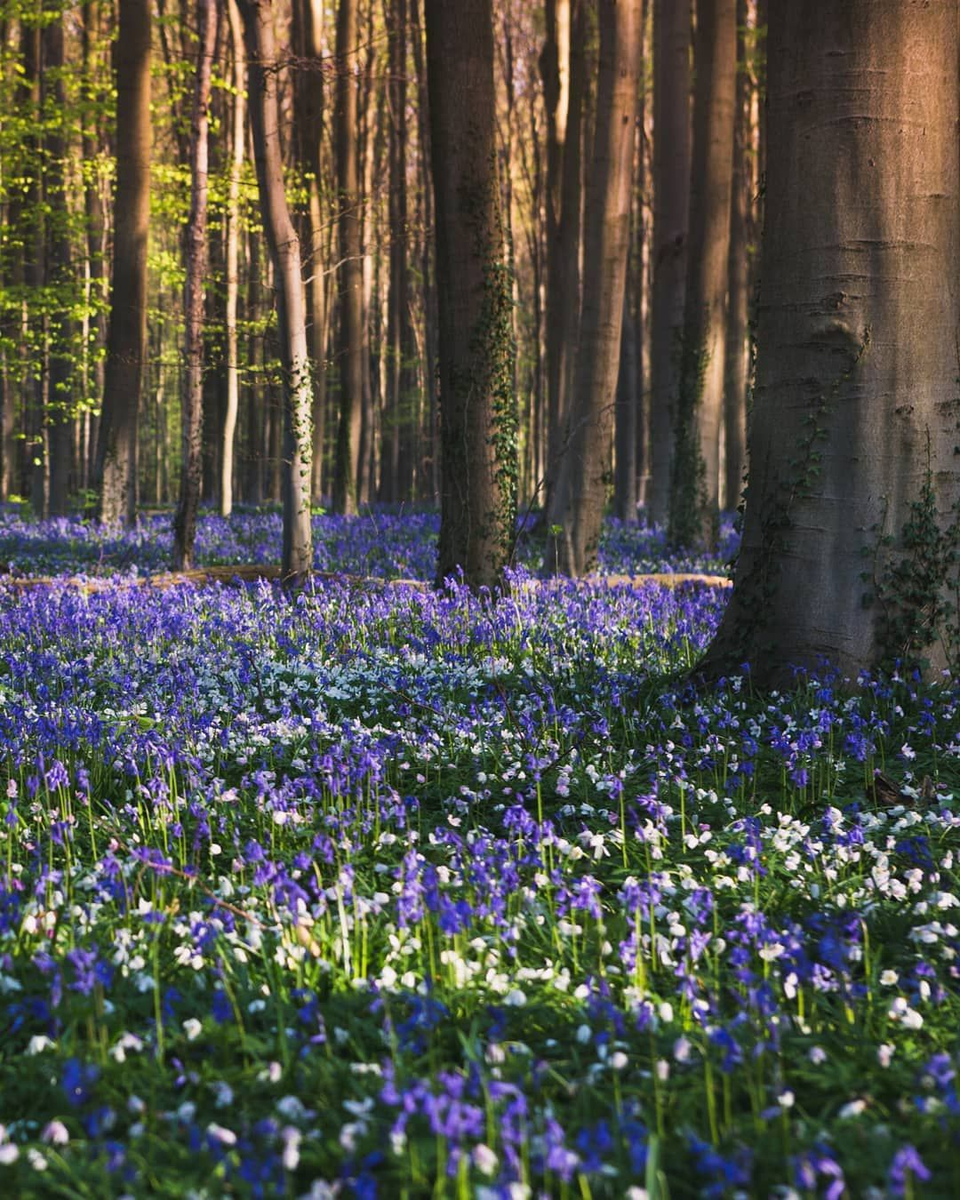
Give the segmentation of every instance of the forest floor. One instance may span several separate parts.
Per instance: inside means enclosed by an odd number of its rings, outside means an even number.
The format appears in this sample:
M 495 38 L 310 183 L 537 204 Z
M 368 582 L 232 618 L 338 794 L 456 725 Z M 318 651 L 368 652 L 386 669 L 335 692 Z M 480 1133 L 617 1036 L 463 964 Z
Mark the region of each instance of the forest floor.
M 960 1194 L 958 915 L 960 836 L 960 693 L 948 677 L 935 689 L 907 679 L 798 678 L 791 692 L 757 695 L 747 672 L 704 694 L 682 682 L 716 625 L 727 595 L 720 579 L 670 588 L 632 577 L 665 572 L 724 573 L 722 560 L 667 555 L 656 531 L 608 526 L 599 578 L 476 598 L 456 583 L 431 591 L 436 517 L 316 518 L 318 581 L 291 597 L 269 581 L 128 586 L 166 570 L 170 532 L 161 516 L 125 535 L 70 521 L 0 523 L 0 744 L 4 758 L 0 899 L 0 1192 L 11 1195 L 500 1197 L 953 1196 Z M 280 540 L 276 514 L 201 520 L 200 562 L 271 564 Z M 538 565 L 535 545 L 525 543 L 514 581 L 524 585 Z M 390 587 L 359 587 L 347 577 L 404 579 Z

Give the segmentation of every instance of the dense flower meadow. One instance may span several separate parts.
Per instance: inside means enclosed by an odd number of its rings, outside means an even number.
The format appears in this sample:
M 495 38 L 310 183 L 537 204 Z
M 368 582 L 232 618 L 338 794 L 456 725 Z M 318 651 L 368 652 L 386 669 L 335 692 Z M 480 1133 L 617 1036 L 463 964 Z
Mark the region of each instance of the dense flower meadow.
M 66 581 L 28 590 L 0 582 L 0 859 L 0 1194 L 21 1196 L 564 1197 L 948 1197 L 960 1194 L 958 931 L 960 830 L 960 694 L 951 681 L 799 679 L 790 694 L 755 695 L 748 672 L 697 694 L 683 680 L 719 619 L 725 592 L 701 585 L 540 584 L 519 567 L 506 596 L 472 596 L 453 581 L 441 592 L 375 580 L 325 580 L 293 597 L 270 585 L 136 588 L 123 572 L 162 568 L 166 549 L 159 522 L 120 537 L 68 522 L 33 527 L 6 519 L 0 556 L 20 572 L 121 570 L 114 582 L 90 594 Z M 432 518 L 389 518 L 355 524 L 318 519 L 318 564 L 360 576 L 430 577 Z M 274 518 L 243 517 L 201 526 L 206 560 L 274 558 Z M 603 555 L 612 575 L 667 568 L 655 534 L 610 527 Z

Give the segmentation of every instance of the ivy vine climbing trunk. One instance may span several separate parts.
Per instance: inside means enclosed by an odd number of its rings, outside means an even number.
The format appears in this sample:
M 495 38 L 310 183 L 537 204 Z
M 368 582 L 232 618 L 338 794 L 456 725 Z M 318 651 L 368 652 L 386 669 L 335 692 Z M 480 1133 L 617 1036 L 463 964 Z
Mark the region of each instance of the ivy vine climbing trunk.
M 518 469 L 516 400 L 513 391 L 512 289 L 505 258 L 497 176 L 492 0 L 467 0 L 453 5 L 446 0 L 425 0 L 427 66 L 436 221 L 435 231 L 438 292 L 441 444 L 441 520 L 437 572 L 438 583 L 461 570 L 471 587 L 495 586 L 512 557 L 515 538 Z
M 116 58 L 117 68 L 116 183 L 114 197 L 114 240 L 103 400 L 97 448 L 98 516 L 105 521 L 135 522 L 137 497 L 137 432 L 146 343 L 147 255 L 149 223 L 151 126 L 150 107 L 151 7 L 149 0 L 119 0 L 119 27 Z
M 275 43 L 271 0 L 239 0 L 248 60 L 249 104 L 260 204 L 265 236 L 274 268 L 282 375 L 283 436 L 282 441 L 283 577 L 295 583 L 307 577 L 312 569 L 312 537 L 310 503 L 312 435 L 312 386 L 306 328 L 306 312 L 301 269 L 300 241 L 290 215 L 285 192 L 280 133 L 280 109 L 278 91 L 279 63 Z
M 669 514 L 670 476 L 673 448 L 673 416 L 678 389 L 679 352 L 682 333 L 686 276 L 691 144 L 690 109 L 690 60 L 691 10 L 689 0 L 654 0 L 654 98 L 653 180 L 654 192 L 653 233 L 653 286 L 651 308 L 651 346 L 650 481 L 647 500 L 647 517 L 652 521 L 665 524 Z
M 334 512 L 350 515 L 357 513 L 357 491 L 359 478 L 363 400 L 364 319 L 363 306 L 363 274 L 360 209 L 358 86 L 358 0 L 339 0 L 336 30 L 336 139 L 340 248 L 340 348 L 339 352 L 340 404 L 333 497 Z
M 889 660 L 928 657 L 938 666 L 951 655 L 944 625 L 957 622 L 955 595 L 951 615 L 944 592 L 956 575 L 958 418 L 956 337 L 960 322 L 960 172 L 957 160 L 959 0 L 933 0 L 921 6 L 906 0 L 806 0 L 769 6 L 767 185 L 756 389 L 743 541 L 731 601 L 703 667 L 714 676 L 747 661 L 761 686 L 789 682 L 791 666 L 830 660 L 848 677 Z
M 179 500 L 173 523 L 172 565 L 175 570 L 187 570 L 193 568 L 197 518 L 201 490 L 203 394 L 203 321 L 207 263 L 207 236 L 209 133 L 212 66 L 217 36 L 218 14 L 217 0 L 197 0 L 196 13 L 199 36 L 194 86 L 189 153 L 191 184 L 191 205 L 186 234 L 186 274 L 184 292 L 184 340 L 185 384 L 181 398 L 181 476 Z
M 694 107 L 687 276 L 672 459 L 669 528 L 671 543 L 688 546 L 698 544 L 710 547 L 716 544 L 719 522 L 720 449 L 723 408 L 725 340 L 725 302 L 727 293 L 736 80 L 736 0 L 700 0 L 697 6 Z
M 562 459 L 551 516 L 545 565 L 548 571 L 579 577 L 596 567 L 602 519 L 610 483 L 615 404 L 630 230 L 635 128 L 641 60 L 641 0 L 600 0 L 598 9 L 600 39 L 595 122 L 585 198 L 583 294 L 575 381 L 568 420 L 567 447 Z

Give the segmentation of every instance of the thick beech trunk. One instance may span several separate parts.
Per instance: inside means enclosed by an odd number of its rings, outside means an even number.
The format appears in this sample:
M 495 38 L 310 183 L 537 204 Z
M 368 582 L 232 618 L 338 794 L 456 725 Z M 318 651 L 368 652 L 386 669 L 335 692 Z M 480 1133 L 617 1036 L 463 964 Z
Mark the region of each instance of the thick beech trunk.
M 494 56 L 491 0 L 466 0 L 453 6 L 445 0 L 425 0 L 427 59 L 436 222 L 436 254 L 438 289 L 441 432 L 441 522 L 437 574 L 438 583 L 462 568 L 466 582 L 473 587 L 497 584 L 513 554 L 517 504 L 517 402 L 512 390 L 514 349 L 511 331 L 511 287 L 505 262 L 496 163 Z
M 639 84 L 641 33 L 641 0 L 599 0 L 600 48 L 595 122 L 585 200 L 583 297 L 574 392 L 570 411 L 568 441 L 556 487 L 545 565 L 547 570 L 579 577 L 596 567 L 602 519 L 611 479 L 612 438 L 630 229 L 635 127 Z
M 302 581 L 312 570 L 312 537 L 310 504 L 312 435 L 312 393 L 299 239 L 289 212 L 285 192 L 280 137 L 280 112 L 278 96 L 278 60 L 275 46 L 271 0 L 238 0 L 244 28 L 249 74 L 249 102 L 261 211 L 265 235 L 273 263 L 277 299 L 281 365 L 283 372 L 282 404 L 283 414 L 282 469 L 283 536 L 282 573 L 290 581 Z
M 134 523 L 136 516 L 137 482 L 137 433 L 146 341 L 146 323 L 151 129 L 150 106 L 150 64 L 151 12 L 148 0 L 119 0 L 119 28 L 117 58 L 117 175 L 114 202 L 114 246 L 103 399 L 97 452 L 98 514 L 103 521 Z
M 340 405 L 333 499 L 333 511 L 347 515 L 357 513 L 357 489 L 359 477 L 363 400 L 363 356 L 364 346 L 362 245 L 361 240 L 357 71 L 358 65 L 358 0 L 339 0 L 336 31 L 336 145 L 340 246 Z
M 800 0 L 770 6 L 767 190 L 756 388 L 743 542 L 731 601 L 704 667 L 714 675 L 748 661 L 761 686 L 789 682 L 791 665 L 812 666 L 827 658 L 848 677 L 899 657 L 914 661 L 927 649 L 937 666 L 956 654 L 956 639 L 940 642 L 939 617 L 956 624 L 955 575 L 956 509 L 960 488 L 956 454 L 958 417 L 956 334 L 960 322 L 960 170 L 957 157 L 959 0 L 934 0 L 921 6 L 906 0 Z
M 673 449 L 674 409 L 679 389 L 679 366 L 686 284 L 691 155 L 690 97 L 690 57 L 691 17 L 689 0 L 654 0 L 654 134 L 653 157 L 654 216 L 653 229 L 653 288 L 651 322 L 651 416 L 650 479 L 646 513 L 651 522 L 665 523 L 669 515 L 670 477 Z
M 201 489 L 203 394 L 203 321 L 207 263 L 207 236 L 209 128 L 212 64 L 217 35 L 217 0 L 197 0 L 196 13 L 199 33 L 189 152 L 191 183 L 191 206 L 186 235 L 184 310 L 185 336 L 185 384 L 181 400 L 181 476 L 179 501 L 173 524 L 174 535 L 172 564 L 175 571 L 193 568 L 197 517 Z

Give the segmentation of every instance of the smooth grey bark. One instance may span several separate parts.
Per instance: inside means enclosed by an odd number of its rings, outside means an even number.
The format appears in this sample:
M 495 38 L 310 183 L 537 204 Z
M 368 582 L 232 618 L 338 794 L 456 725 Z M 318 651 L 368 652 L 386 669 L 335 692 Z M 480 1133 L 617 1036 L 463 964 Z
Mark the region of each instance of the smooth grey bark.
M 736 0 L 698 0 L 695 46 L 695 82 L 687 273 L 671 478 L 669 536 L 672 544 L 715 546 L 719 525 L 719 490 L 725 344 L 725 310 L 729 249 L 736 77 Z
M 563 139 L 559 152 L 558 179 L 548 180 L 548 204 L 559 205 L 548 225 L 546 319 L 547 387 L 547 443 L 545 499 L 548 526 L 557 520 L 557 484 L 569 446 L 571 396 L 577 359 L 581 311 L 581 212 L 583 200 L 583 125 L 587 83 L 586 45 L 587 35 L 585 0 L 571 0 L 567 28 L 558 25 L 558 37 L 565 36 L 569 44 L 558 46 L 561 68 L 566 57 L 569 73 Z M 559 111 L 556 137 L 560 138 Z M 545 78 L 545 89 L 550 87 L 548 74 Z M 562 77 L 559 87 L 561 99 L 563 95 Z
M 179 500 L 173 523 L 172 565 L 175 571 L 193 568 L 198 507 L 200 498 L 203 438 L 203 324 L 207 261 L 207 233 L 210 102 L 213 57 L 217 38 L 218 12 L 217 0 L 197 0 L 195 8 L 199 33 L 189 148 L 189 161 L 191 180 L 191 205 L 185 241 L 184 340 L 185 384 L 181 398 L 181 474 Z
M 792 665 L 813 667 L 826 658 L 851 679 L 929 638 L 935 666 L 949 657 L 933 623 L 949 580 L 930 568 L 938 537 L 955 520 L 960 488 L 956 454 L 958 417 L 956 332 L 960 325 L 960 177 L 957 136 L 960 9 L 957 0 L 934 0 L 921 6 L 905 0 L 798 0 L 771 6 L 768 55 L 769 131 L 757 372 L 743 541 L 732 596 L 703 668 L 710 676 L 739 669 L 746 660 L 761 687 L 789 683 Z M 919 507 L 931 521 L 920 544 L 904 536 Z M 901 622 L 916 623 L 916 638 L 905 646 L 896 641 Z
M 114 198 L 114 242 L 103 398 L 97 449 L 98 516 L 102 521 L 134 523 L 136 516 L 137 486 L 137 433 L 146 344 L 147 248 L 149 229 L 150 159 L 152 132 L 150 114 L 150 68 L 151 12 L 149 0 L 119 0 L 119 28 L 117 48 L 117 171 Z
M 737 0 L 737 74 L 730 231 L 724 389 L 724 483 L 721 503 L 728 509 L 736 508 L 740 499 L 746 462 L 746 423 L 747 419 L 749 286 L 750 266 L 748 251 L 749 195 L 750 181 L 748 150 L 750 127 L 751 86 L 746 55 L 747 0 Z
M 505 261 L 496 156 L 493 20 L 491 0 L 466 0 L 453 6 L 445 0 L 426 0 L 425 13 L 431 140 L 436 220 L 436 257 L 438 285 L 441 447 L 441 519 L 437 572 L 438 584 L 461 569 L 470 587 L 497 585 L 512 557 L 515 539 L 518 464 L 516 399 L 512 389 L 514 353 L 511 319 L 512 289 Z
M 220 494 L 220 514 L 226 517 L 232 512 L 235 483 L 235 446 L 240 390 L 238 319 L 239 285 L 240 189 L 246 137 L 246 67 L 241 18 L 235 0 L 227 0 L 227 13 L 231 35 L 233 92 L 231 110 L 230 170 L 225 221 L 225 320 L 226 390 L 222 430 Z
M 679 362 L 686 282 L 691 158 L 690 69 L 691 14 L 690 0 L 654 0 L 654 12 L 653 253 L 653 281 L 651 315 L 650 479 L 647 498 L 647 520 L 665 524 L 669 513 L 670 477 L 673 449 L 674 408 L 679 388 Z
M 550 572 L 581 577 L 596 566 L 602 520 L 610 483 L 614 412 L 630 231 L 635 129 L 639 83 L 641 34 L 641 0 L 599 0 L 600 41 L 596 107 L 590 166 L 586 176 L 583 289 L 579 346 L 566 449 L 561 462 L 548 533 L 545 569 Z
M 348 515 L 357 513 L 357 489 L 359 480 L 362 419 L 363 415 L 363 355 L 364 351 L 363 278 L 360 208 L 359 137 L 357 79 L 358 51 L 358 0 L 339 0 L 336 30 L 336 143 L 340 245 L 340 345 L 339 350 L 340 404 L 333 498 L 334 512 Z
M 292 6 L 294 51 L 301 60 L 301 67 L 293 73 L 295 117 L 294 146 L 298 162 L 307 186 L 308 202 L 301 223 L 301 239 L 307 270 L 308 335 L 314 372 L 312 496 L 319 503 L 324 486 L 323 465 L 324 434 L 326 422 L 326 343 L 328 319 L 323 244 L 323 208 L 321 196 L 323 115 L 323 42 L 324 6 L 322 0 L 294 0 Z
M 283 512 L 282 574 L 287 581 L 302 582 L 312 571 L 312 534 L 310 504 L 312 437 L 312 390 L 299 238 L 291 218 L 285 194 L 280 135 L 280 110 L 278 94 L 278 58 L 274 41 L 272 0 L 237 0 L 243 22 L 249 74 L 249 103 L 261 213 L 275 278 L 282 373 L 282 410 L 283 416 L 281 489 Z

